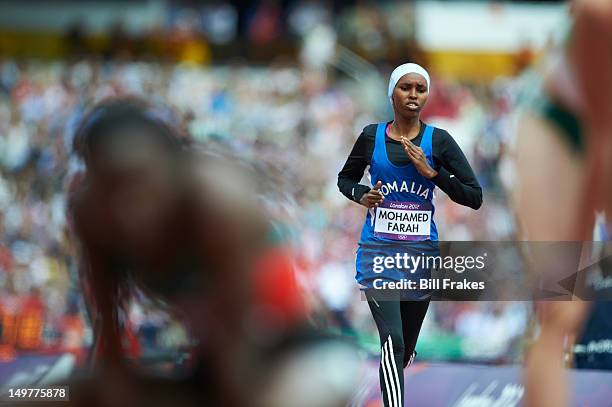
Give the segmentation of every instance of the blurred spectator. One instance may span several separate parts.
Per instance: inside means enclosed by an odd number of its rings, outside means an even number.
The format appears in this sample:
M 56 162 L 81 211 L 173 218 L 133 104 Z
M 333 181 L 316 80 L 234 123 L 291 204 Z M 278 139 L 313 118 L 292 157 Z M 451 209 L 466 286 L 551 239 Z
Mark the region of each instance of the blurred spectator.
M 168 34 L 168 41 L 171 53 L 176 61 L 194 64 L 202 64 L 209 63 L 211 58 L 210 49 L 204 38 L 201 28 L 198 14 L 195 10 L 189 9 L 183 9 L 178 13 L 171 30 Z
M 283 30 L 281 16 L 281 9 L 277 0 L 263 0 L 256 6 L 250 22 L 249 31 L 249 38 L 252 43 L 258 45 L 266 45 L 279 38 Z
M 202 10 L 202 25 L 207 38 L 213 45 L 222 45 L 227 44 L 234 40 L 237 34 L 238 22 L 238 13 L 231 3 L 223 1 L 218 1 L 204 6 Z
M 289 12 L 288 19 L 288 25 L 291 33 L 298 36 L 302 37 L 306 35 L 316 27 L 322 24 L 328 25 L 332 25 L 331 15 L 331 11 L 326 3 L 320 0 L 307 0 L 295 3 Z
M 85 56 L 88 52 L 83 24 L 79 21 L 75 21 L 69 25 L 65 35 L 66 54 L 81 57 Z

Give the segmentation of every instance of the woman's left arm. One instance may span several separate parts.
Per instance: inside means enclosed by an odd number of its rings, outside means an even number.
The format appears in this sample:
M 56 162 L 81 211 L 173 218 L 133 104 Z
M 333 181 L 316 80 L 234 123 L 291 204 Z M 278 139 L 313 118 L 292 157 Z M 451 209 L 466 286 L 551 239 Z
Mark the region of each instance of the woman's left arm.
M 434 159 L 436 167 L 440 164 L 440 168 L 436 168 L 438 174 L 430 179 L 455 202 L 474 209 L 479 209 L 482 204 L 482 189 L 467 159 L 458 145 L 448 132 L 437 130 L 433 141 L 433 151 Z

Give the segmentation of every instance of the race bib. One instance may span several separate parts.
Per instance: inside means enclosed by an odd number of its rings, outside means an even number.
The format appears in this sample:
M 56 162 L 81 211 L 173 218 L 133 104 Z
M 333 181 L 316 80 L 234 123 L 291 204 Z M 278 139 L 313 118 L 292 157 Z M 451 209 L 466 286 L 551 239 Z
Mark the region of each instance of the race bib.
M 430 236 L 432 215 L 431 204 L 428 203 L 385 201 L 375 210 L 374 231 L 374 236 L 381 237 L 397 240 L 420 240 Z

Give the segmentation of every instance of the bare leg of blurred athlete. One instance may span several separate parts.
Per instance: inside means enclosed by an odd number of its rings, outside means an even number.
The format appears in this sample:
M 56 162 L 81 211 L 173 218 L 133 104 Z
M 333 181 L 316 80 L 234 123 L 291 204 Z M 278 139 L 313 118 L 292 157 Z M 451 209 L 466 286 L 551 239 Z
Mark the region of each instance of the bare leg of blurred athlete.
M 583 178 L 582 165 L 573 155 L 550 124 L 539 118 L 527 116 L 523 118 L 519 130 L 517 165 L 520 181 L 518 203 L 518 213 L 523 221 L 529 241 L 572 241 L 579 240 L 575 232 L 574 226 L 567 214 L 576 213 L 580 204 L 579 197 Z M 540 336 L 529 351 L 526 370 L 527 403 L 531 406 L 562 406 L 568 397 L 566 386 L 558 386 L 567 380 L 564 366 L 565 338 L 577 330 L 584 314 L 585 305 L 581 302 L 565 301 L 540 302 L 537 307 L 538 317 L 541 324 Z M 554 179 L 564 180 L 560 182 L 550 182 Z M 555 197 L 563 197 L 554 203 Z M 555 159 L 545 159 L 545 157 L 555 157 Z M 551 393 L 544 389 L 554 389 Z

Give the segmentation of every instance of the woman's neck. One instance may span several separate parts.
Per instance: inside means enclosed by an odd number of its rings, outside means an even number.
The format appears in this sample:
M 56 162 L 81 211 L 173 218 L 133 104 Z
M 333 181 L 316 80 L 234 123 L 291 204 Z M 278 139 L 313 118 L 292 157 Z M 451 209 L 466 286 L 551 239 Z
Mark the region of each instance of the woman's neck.
M 417 137 L 420 131 L 420 123 L 419 116 L 415 116 L 410 118 L 406 118 L 395 115 L 391 130 L 394 135 L 398 137 L 404 137 L 410 139 Z

